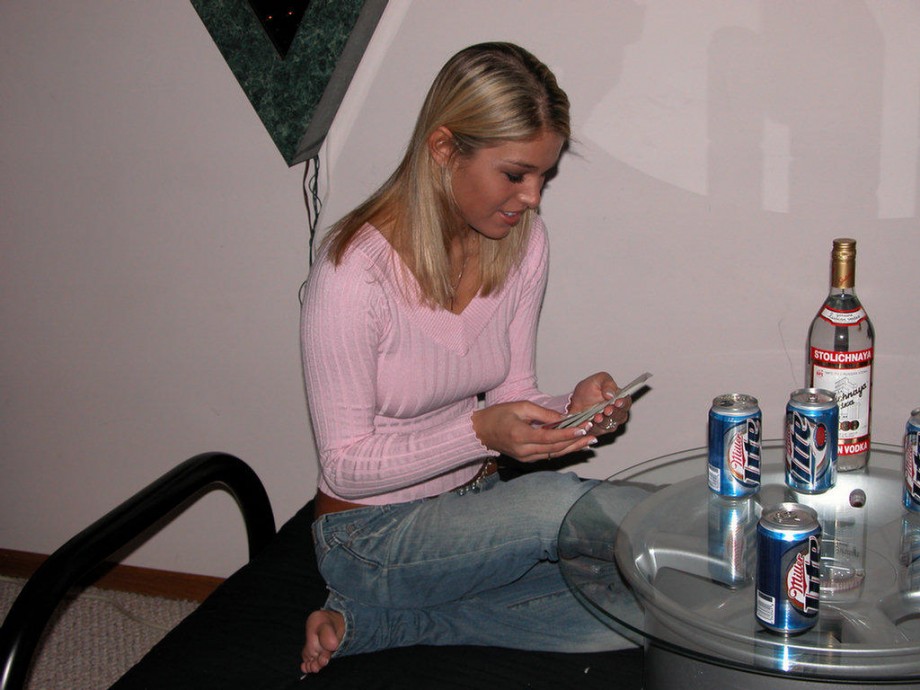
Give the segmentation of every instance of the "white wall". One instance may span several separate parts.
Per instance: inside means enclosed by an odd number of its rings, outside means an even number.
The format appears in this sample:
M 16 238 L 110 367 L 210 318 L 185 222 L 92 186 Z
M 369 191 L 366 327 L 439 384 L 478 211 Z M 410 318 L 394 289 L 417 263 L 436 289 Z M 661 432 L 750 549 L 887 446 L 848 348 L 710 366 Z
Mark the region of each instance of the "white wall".
M 713 396 L 738 389 L 760 398 L 768 437 L 780 436 L 782 412 L 790 391 L 803 385 L 805 332 L 828 289 L 831 239 L 846 234 L 858 238 L 858 290 L 879 332 L 874 425 L 876 440 L 899 444 L 908 412 L 920 403 L 916 311 L 920 189 L 920 8 L 912 2 L 765 2 L 649 0 L 645 2 L 483 2 L 464 2 L 464 12 L 446 22 L 444 2 L 391 2 L 389 12 L 401 12 L 401 25 L 375 37 L 386 61 L 358 75 L 359 98 L 349 99 L 327 143 L 331 179 L 324 220 L 330 223 L 371 190 L 397 162 L 423 94 L 437 68 L 454 50 L 479 40 L 506 39 L 524 44 L 553 67 L 572 101 L 577 143 L 544 195 L 543 209 L 552 237 L 552 266 L 539 337 L 540 384 L 550 391 L 565 390 L 585 374 L 605 367 L 622 381 L 650 369 L 653 389 L 636 403 L 628 433 L 598 451 L 581 473 L 600 477 L 639 460 L 705 442 L 706 415 Z
M 315 490 L 315 470 L 299 363 L 297 291 L 306 271 L 307 234 L 301 189 L 302 168 L 287 167 L 189 2 L 0 2 L 0 175 L 2 328 L 0 401 L 0 547 L 47 552 L 181 460 L 204 450 L 226 450 L 251 461 L 266 484 L 281 519 Z M 214 492 L 128 562 L 221 576 L 246 559 L 245 537 L 235 504 L 224 492 Z
M 920 404 L 916 277 L 920 188 L 920 9 L 912 0 L 813 2 L 541 0 L 391 0 L 323 151 L 324 224 L 329 224 L 380 183 L 397 161 L 430 78 L 449 55 L 474 41 L 500 39 L 521 42 L 552 66 L 572 99 L 577 144 L 544 194 L 544 212 L 552 237 L 552 268 L 539 339 L 540 381 L 549 392 L 566 389 L 588 372 L 605 367 L 621 380 L 651 369 L 653 387 L 636 405 L 626 432 L 579 470 L 594 477 L 674 449 L 704 445 L 706 412 L 713 395 L 735 389 L 759 396 L 769 437 L 779 436 L 785 397 L 804 380 L 804 333 L 827 288 L 830 240 L 844 234 L 859 239 L 858 288 L 878 331 L 874 432 L 877 440 L 897 444 L 908 411 Z M 314 492 L 316 469 L 300 379 L 296 293 L 306 268 L 306 225 L 301 190 L 302 166 L 288 170 L 189 3 L 178 0 L 163 3 L 47 2 L 0 2 L 0 282 L 3 338 L 0 342 L 0 547 L 47 552 L 173 464 L 200 450 L 225 449 L 250 461 L 267 485 L 280 523 Z M 243 531 L 230 498 L 214 493 L 128 559 L 135 564 L 222 575 L 245 558 Z

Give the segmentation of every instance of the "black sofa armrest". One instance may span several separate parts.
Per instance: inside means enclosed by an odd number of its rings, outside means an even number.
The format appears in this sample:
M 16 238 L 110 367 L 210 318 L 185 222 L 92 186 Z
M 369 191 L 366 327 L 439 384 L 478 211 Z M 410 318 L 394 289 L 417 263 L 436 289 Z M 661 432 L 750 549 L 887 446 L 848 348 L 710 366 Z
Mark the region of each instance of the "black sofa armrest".
M 255 472 L 241 459 L 225 453 L 214 452 L 197 455 L 185 461 L 128 499 L 57 549 L 29 579 L 11 608 L 0 631 L 0 690 L 19 690 L 24 685 L 35 649 L 50 617 L 68 591 L 113 555 L 178 510 L 213 488 L 224 487 L 235 498 L 242 512 L 247 534 L 250 560 L 262 551 L 275 535 L 274 515 L 265 489 Z

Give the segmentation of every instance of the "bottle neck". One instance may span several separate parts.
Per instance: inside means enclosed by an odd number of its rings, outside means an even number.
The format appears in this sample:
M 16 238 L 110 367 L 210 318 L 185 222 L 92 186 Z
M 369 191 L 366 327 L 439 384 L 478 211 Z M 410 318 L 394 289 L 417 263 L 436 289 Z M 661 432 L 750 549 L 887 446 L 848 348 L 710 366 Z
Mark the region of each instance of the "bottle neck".
M 859 300 L 853 287 L 842 288 L 831 286 L 828 294 L 828 298 L 840 297 Z
M 831 281 L 830 289 L 832 294 L 838 294 L 842 292 L 853 292 L 855 285 L 855 261 L 849 258 L 845 259 L 837 259 L 836 256 L 832 262 Z

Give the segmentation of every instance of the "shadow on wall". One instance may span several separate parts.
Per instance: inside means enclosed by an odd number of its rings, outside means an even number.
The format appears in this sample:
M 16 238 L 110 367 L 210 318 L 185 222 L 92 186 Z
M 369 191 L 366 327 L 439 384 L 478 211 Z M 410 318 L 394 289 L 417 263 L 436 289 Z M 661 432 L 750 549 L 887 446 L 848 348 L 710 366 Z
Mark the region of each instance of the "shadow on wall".
M 593 76 L 570 94 L 577 115 L 584 119 L 572 152 L 585 158 L 577 184 L 564 171 L 557 182 L 564 196 L 546 195 L 550 230 L 564 229 L 565 241 L 553 242 L 553 267 L 543 317 L 548 333 L 582 332 L 585 314 L 569 306 L 586 303 L 584 275 L 600 284 L 614 274 L 617 284 L 605 293 L 591 331 L 599 336 L 580 345 L 582 359 L 604 365 L 617 357 L 632 358 L 657 372 L 659 412 L 683 425 L 677 434 L 694 435 L 695 421 L 685 421 L 687 404 L 696 398 L 686 387 L 701 382 L 717 392 L 742 386 L 776 404 L 803 380 L 806 328 L 827 287 L 830 240 L 838 236 L 855 236 L 864 248 L 864 277 L 878 269 L 905 274 L 917 244 L 903 245 L 915 230 L 920 198 L 920 158 L 917 145 L 920 122 L 920 15 L 916 6 L 826 0 L 804 3 L 782 0 L 729 4 L 708 0 L 692 3 L 654 1 L 622 4 L 606 10 L 602 27 L 585 27 L 585 48 L 566 67 Z M 897 309 L 895 297 L 880 303 L 866 301 L 883 319 Z M 878 388 L 896 393 L 897 380 L 881 372 Z M 900 356 L 904 346 L 894 342 L 884 356 Z M 564 366 L 544 358 L 551 375 Z M 572 208 L 578 209 L 578 223 L 565 223 Z
M 778 213 L 794 218 L 819 218 L 865 229 L 865 221 L 916 216 L 920 200 L 920 156 L 916 147 L 905 153 L 902 141 L 915 140 L 920 132 L 920 61 L 911 45 L 915 39 L 898 28 L 904 15 L 852 2 L 799 3 L 792 0 L 771 0 L 709 14 L 671 3 L 618 3 L 614 21 L 605 22 L 606 40 L 588 35 L 591 45 L 599 47 L 574 69 L 598 75 L 598 87 L 575 95 L 573 102 L 590 113 L 585 131 L 615 167 L 622 163 L 647 177 L 648 192 L 660 181 L 704 199 L 707 211 L 724 209 L 747 215 Z M 883 126 L 888 130 L 888 176 L 883 178 Z M 682 41 L 667 40 L 681 26 Z M 609 161 L 592 161 L 592 169 L 603 169 Z M 888 205 L 879 206 L 886 182 Z M 913 116 L 907 130 L 904 118 Z
M 788 168 L 786 209 L 792 215 L 828 217 L 830 211 L 855 221 L 878 218 L 885 40 L 874 18 L 863 3 L 835 3 L 807 4 L 772 0 L 761 3 L 762 31 L 755 32 L 737 28 L 720 29 L 712 39 L 709 54 L 709 195 L 714 204 L 755 208 L 766 207 L 764 171 Z M 772 166 L 764 158 L 771 155 L 778 157 Z

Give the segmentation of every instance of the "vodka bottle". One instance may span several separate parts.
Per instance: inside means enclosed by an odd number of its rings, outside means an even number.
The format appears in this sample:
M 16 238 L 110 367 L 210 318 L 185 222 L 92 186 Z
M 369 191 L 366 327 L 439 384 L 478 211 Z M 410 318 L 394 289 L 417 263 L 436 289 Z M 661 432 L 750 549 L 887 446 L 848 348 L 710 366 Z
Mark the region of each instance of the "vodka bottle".
M 807 386 L 829 390 L 834 393 L 839 405 L 838 471 L 848 471 L 865 467 L 869 454 L 872 380 L 872 367 L 874 352 L 874 329 L 854 290 L 856 243 L 853 239 L 840 238 L 833 241 L 830 292 L 809 329 L 806 380 Z

